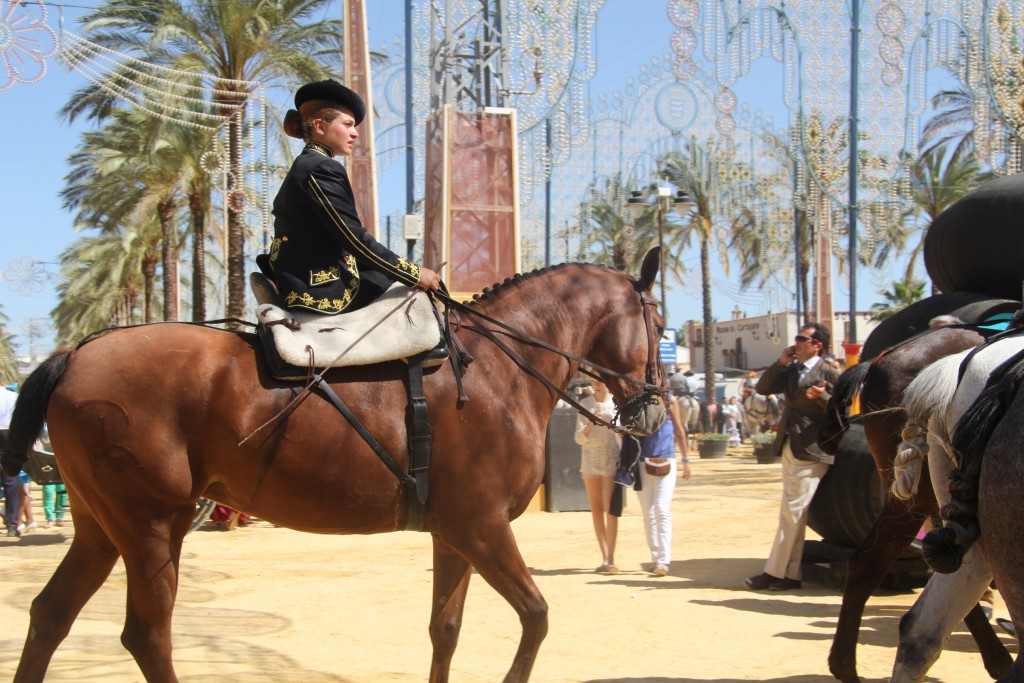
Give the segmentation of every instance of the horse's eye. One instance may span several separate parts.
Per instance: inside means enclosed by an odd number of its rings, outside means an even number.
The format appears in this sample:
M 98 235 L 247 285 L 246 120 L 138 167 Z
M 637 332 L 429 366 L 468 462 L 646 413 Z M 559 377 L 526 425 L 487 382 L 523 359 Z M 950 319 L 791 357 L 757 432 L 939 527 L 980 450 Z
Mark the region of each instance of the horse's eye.
M 664 335 L 666 328 L 664 325 L 656 325 L 655 328 L 657 333 L 659 337 Z

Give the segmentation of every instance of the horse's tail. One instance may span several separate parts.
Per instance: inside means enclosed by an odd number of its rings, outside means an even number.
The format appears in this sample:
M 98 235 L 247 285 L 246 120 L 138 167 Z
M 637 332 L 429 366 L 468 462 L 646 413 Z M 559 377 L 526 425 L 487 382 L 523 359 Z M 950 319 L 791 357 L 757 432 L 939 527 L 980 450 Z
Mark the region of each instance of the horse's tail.
M 843 418 L 847 417 L 848 410 L 872 365 L 872 361 L 865 361 L 846 369 L 839 377 L 836 382 L 832 393 L 832 397 L 842 409 L 840 413 Z
M 830 399 L 825 424 L 819 433 L 818 445 L 822 450 L 831 455 L 835 455 L 843 433 L 846 429 L 848 422 L 848 411 L 872 364 L 869 360 L 846 369 L 839 377 L 835 385 Z
M 984 390 L 959 419 L 954 429 L 950 454 L 954 467 L 950 475 L 949 486 L 951 501 L 940 510 L 946 525 L 930 532 L 922 542 L 922 554 L 927 563 L 938 573 L 951 573 L 959 569 L 966 553 L 981 534 L 978 516 L 978 489 L 983 456 L 991 435 L 1006 413 L 1024 381 L 1024 353 L 1017 353 L 990 373 Z
M 923 369 L 905 390 L 902 406 L 907 414 L 907 420 L 901 435 L 903 440 L 897 449 L 897 455 L 894 461 L 894 480 L 891 487 L 891 494 L 904 501 L 916 494 L 922 473 L 923 463 L 927 459 L 929 448 L 927 439 L 930 416 L 943 415 L 957 389 L 960 363 L 966 355 L 966 351 L 942 358 Z M 947 441 L 946 435 L 936 432 L 935 436 Z
M 8 447 L 0 455 L 0 465 L 7 476 L 15 476 L 21 470 L 44 426 L 47 407 L 51 396 L 66 369 L 72 354 L 72 350 L 58 350 L 32 372 L 21 387 L 10 424 Z

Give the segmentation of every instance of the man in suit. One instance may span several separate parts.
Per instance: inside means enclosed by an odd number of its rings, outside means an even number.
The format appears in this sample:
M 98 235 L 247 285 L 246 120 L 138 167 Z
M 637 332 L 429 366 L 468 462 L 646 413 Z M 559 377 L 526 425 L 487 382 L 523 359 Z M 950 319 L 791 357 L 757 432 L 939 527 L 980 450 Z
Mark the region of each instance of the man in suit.
M 774 446 L 776 456 L 781 455 L 783 487 L 778 526 L 771 552 L 763 573 L 746 579 L 744 585 L 753 590 L 787 590 L 801 588 L 801 563 L 809 507 L 817 487 L 834 458 L 824 453 L 817 445 L 817 436 L 825 420 L 827 404 L 839 373 L 831 364 L 823 361 L 821 355 L 829 350 L 830 331 L 819 323 L 809 323 L 800 329 L 793 346 L 787 347 L 776 362 L 766 370 L 755 387 L 759 394 L 783 394 L 786 400 Z

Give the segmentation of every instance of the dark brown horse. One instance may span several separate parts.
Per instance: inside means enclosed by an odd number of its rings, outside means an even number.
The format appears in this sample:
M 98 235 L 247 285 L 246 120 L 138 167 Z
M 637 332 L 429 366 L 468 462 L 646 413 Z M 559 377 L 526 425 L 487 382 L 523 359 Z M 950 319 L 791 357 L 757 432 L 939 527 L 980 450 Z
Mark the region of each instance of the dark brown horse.
M 16 683 L 42 682 L 51 657 L 83 606 L 106 579 L 119 557 L 124 561 L 128 584 L 127 615 L 121 639 L 148 681 L 173 682 L 171 618 L 178 584 L 180 551 L 198 497 L 207 497 L 285 527 L 316 533 L 363 534 L 402 530 L 406 524 L 406 489 L 317 389 L 285 417 L 275 420 L 302 387 L 270 378 L 254 336 L 179 323 L 118 330 L 50 358 L 25 382 L 11 426 L 12 449 L 2 457 L 5 470 L 17 471 L 45 418 L 70 499 L 77 532 L 68 553 L 31 608 L 29 633 L 15 678 Z M 647 255 L 640 280 L 600 266 L 567 264 L 510 279 L 483 294 L 470 308 L 535 337 L 530 341 L 463 311 L 460 335 L 475 361 L 463 379 L 469 401 L 459 405 L 455 374 L 447 364 L 424 378 L 434 440 L 425 526 L 433 538 L 434 590 L 429 632 L 433 647 L 430 681 L 446 681 L 459 633 L 468 586 L 473 568 L 512 605 L 522 624 L 521 641 L 505 681 L 527 681 L 548 626 L 547 607 L 519 552 L 509 523 L 525 510 L 543 478 L 545 431 L 558 395 L 522 369 L 481 332 L 487 329 L 554 384 L 565 389 L 580 363 L 536 344 L 536 338 L 589 362 L 617 400 L 624 424 L 638 417 L 637 434 L 656 429 L 665 416 L 660 402 L 628 400 L 642 391 L 649 398 L 660 376 L 656 356 L 661 322 L 649 293 L 659 263 L 656 250 Z M 327 382 L 403 467 L 407 460 L 407 374 L 401 362 L 329 371 Z
M 926 519 L 937 515 L 938 505 L 926 473 L 917 494 L 911 500 L 900 500 L 888 492 L 893 479 L 893 467 L 906 415 L 900 406 L 905 389 L 920 371 L 935 360 L 982 343 L 985 337 L 975 331 L 950 327 L 934 329 L 881 353 L 873 361 L 866 361 L 847 370 L 839 379 L 829 407 L 829 423 L 819 436 L 824 448 L 834 450 L 845 423 L 847 409 L 858 390 L 866 440 L 886 492 L 879 518 L 847 563 L 847 577 L 835 635 L 829 657 L 829 669 L 835 677 L 847 683 L 859 681 L 856 668 L 856 650 L 860 625 L 867 600 L 878 587 L 893 564 L 906 550 Z M 976 607 L 964 620 L 978 643 L 987 670 L 996 678 L 1012 661 L 980 609 Z

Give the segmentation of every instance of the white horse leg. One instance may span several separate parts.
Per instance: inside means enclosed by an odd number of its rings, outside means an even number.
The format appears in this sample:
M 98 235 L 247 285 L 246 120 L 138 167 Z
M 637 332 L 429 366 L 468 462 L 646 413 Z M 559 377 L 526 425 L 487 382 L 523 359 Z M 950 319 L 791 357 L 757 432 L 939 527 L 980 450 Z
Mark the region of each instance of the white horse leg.
M 975 547 L 970 552 L 961 569 L 952 574 L 934 573 L 912 608 L 901 619 L 899 629 L 899 643 L 891 683 L 916 683 L 922 681 L 926 673 L 938 658 L 952 631 L 974 606 L 991 581 L 991 572 Z
M 926 673 L 938 658 L 952 631 L 974 606 L 991 581 L 991 572 L 976 543 L 966 556 L 962 567 L 953 574 L 934 573 L 911 610 L 902 617 L 899 628 L 899 643 L 891 683 L 916 683 L 923 680 Z M 941 506 L 949 501 L 948 478 L 952 464 L 941 442 L 946 431 L 932 419 L 930 424 L 928 464 L 933 486 Z

